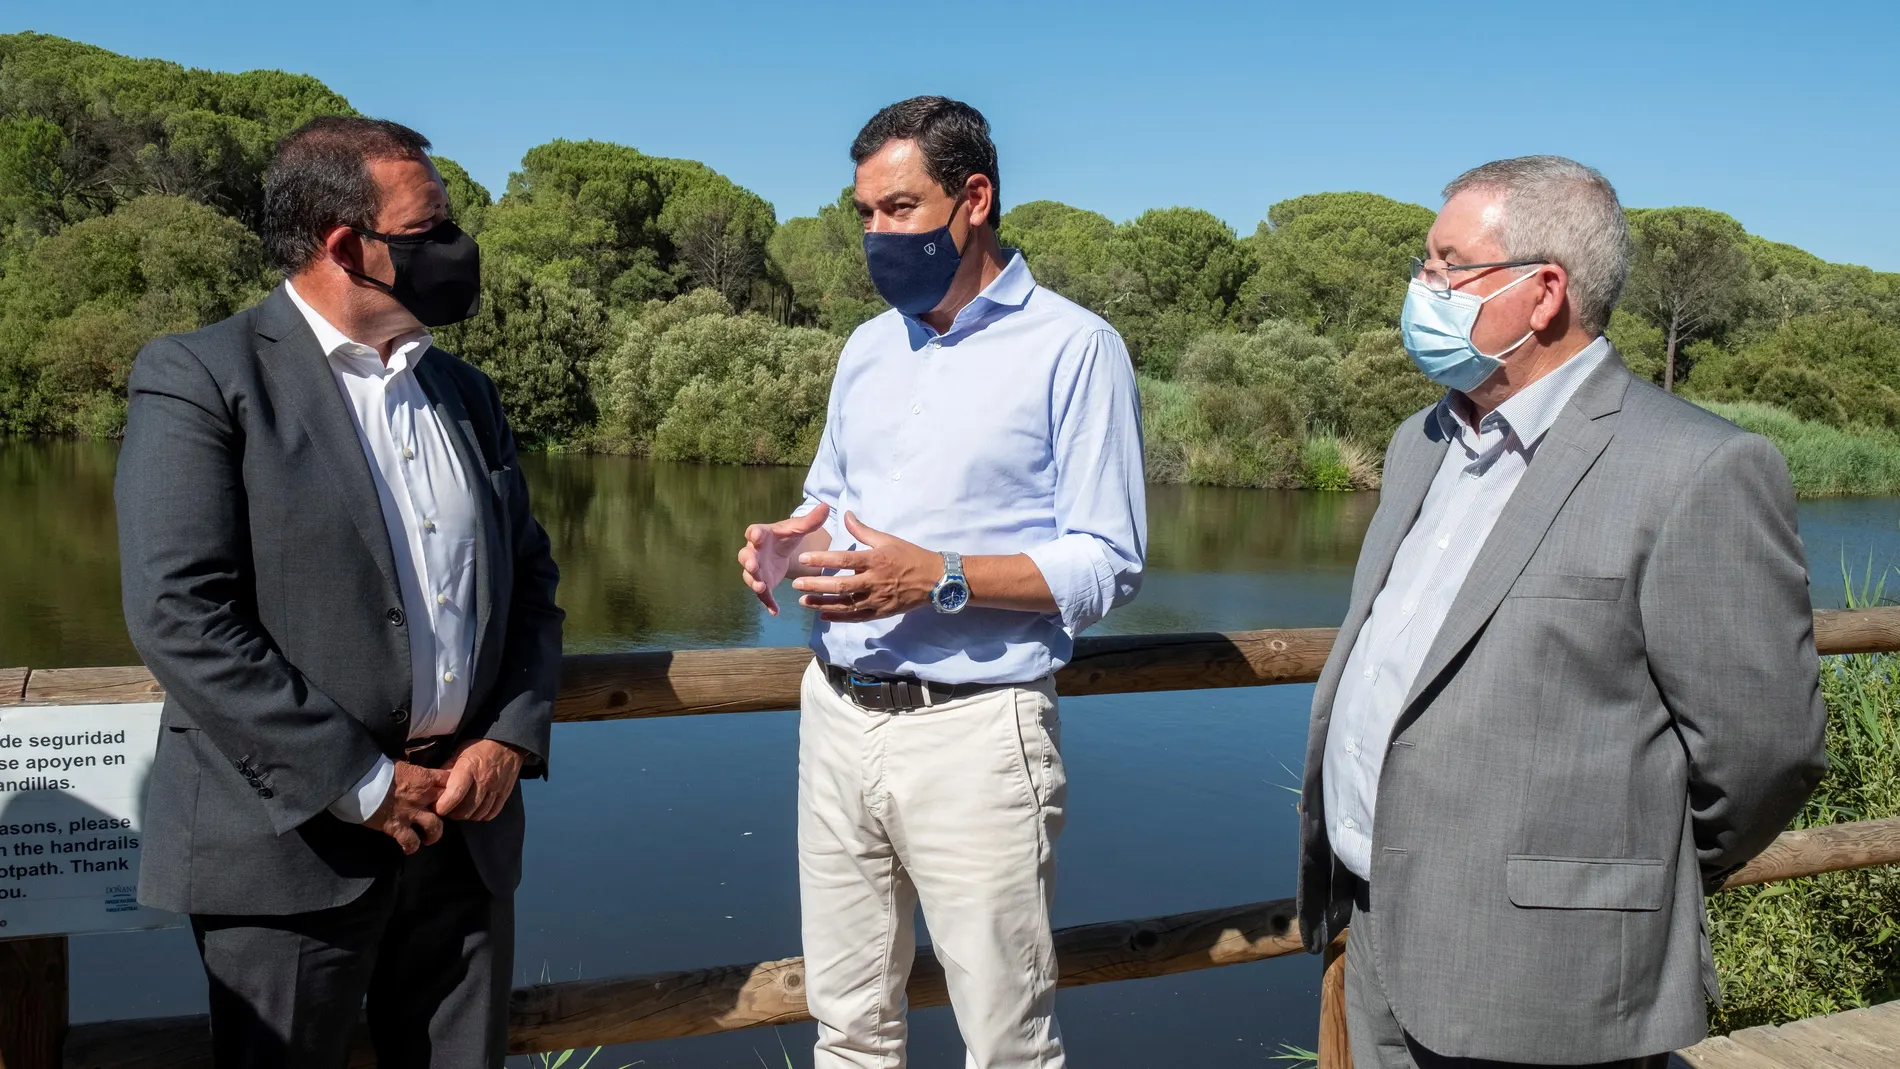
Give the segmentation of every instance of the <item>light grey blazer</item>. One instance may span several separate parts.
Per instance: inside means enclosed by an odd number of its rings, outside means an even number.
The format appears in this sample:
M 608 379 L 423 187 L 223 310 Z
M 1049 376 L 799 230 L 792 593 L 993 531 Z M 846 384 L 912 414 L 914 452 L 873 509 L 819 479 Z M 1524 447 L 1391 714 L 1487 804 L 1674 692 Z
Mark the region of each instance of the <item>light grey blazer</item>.
M 1766 846 L 1794 816 L 1825 770 L 1824 724 L 1806 569 L 1790 479 L 1782 455 L 1765 440 L 1635 378 L 1614 355 L 1583 383 L 1551 429 L 1480 553 L 1424 663 L 1388 744 L 1375 815 L 1370 933 L 1379 973 L 1401 1026 L 1439 1054 L 1516 1062 L 1584 1064 L 1660 1053 L 1689 1045 L 1706 1035 L 1705 996 L 1719 998 L 1704 922 L 1704 893 Z M 1307 949 L 1318 952 L 1348 920 L 1356 878 L 1336 864 L 1328 843 L 1322 776 L 1327 733 L 1342 668 L 1448 447 L 1428 409 L 1404 422 L 1386 454 L 1383 495 L 1361 551 L 1347 615 L 1316 690 L 1305 766 L 1299 916 Z

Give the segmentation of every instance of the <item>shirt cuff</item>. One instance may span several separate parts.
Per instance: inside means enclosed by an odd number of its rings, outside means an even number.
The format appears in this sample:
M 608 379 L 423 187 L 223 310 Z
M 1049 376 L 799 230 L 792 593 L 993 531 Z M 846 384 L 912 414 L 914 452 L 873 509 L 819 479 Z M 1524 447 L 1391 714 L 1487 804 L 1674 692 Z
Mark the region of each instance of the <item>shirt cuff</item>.
M 1028 549 L 1025 553 L 1040 571 L 1056 604 L 1065 630 L 1074 636 L 1104 617 L 1114 601 L 1117 579 L 1104 546 L 1092 534 L 1072 533 Z
M 380 808 L 393 783 L 395 763 L 385 755 L 379 755 L 377 763 L 356 785 L 328 807 L 333 816 L 348 823 L 362 824 Z
M 830 536 L 829 549 L 834 550 L 841 550 L 851 539 L 843 524 L 843 509 L 833 506 L 828 514 L 823 526 Z M 824 503 L 816 498 L 807 496 L 792 514 L 792 518 L 798 518 L 808 514 Z

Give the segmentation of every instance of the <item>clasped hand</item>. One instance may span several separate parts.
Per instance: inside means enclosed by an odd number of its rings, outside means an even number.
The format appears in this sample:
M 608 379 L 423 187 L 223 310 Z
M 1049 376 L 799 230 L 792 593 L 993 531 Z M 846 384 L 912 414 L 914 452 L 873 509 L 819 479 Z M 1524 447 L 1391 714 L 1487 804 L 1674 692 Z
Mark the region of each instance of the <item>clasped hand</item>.
M 392 837 L 406 854 L 413 854 L 424 845 L 432 845 L 442 837 L 445 819 L 486 822 L 497 816 L 517 785 L 523 757 L 516 748 L 489 739 L 473 739 L 460 744 L 446 769 L 435 769 L 398 760 L 390 788 L 381 805 L 365 824 Z
M 801 550 L 806 537 L 821 529 L 830 509 L 822 504 L 808 514 L 768 525 L 754 524 L 746 530 L 747 543 L 737 554 L 746 584 L 774 616 L 779 610 L 772 590 L 787 574 L 796 575 L 792 586 L 801 593 L 799 605 L 819 611 L 824 620 L 834 622 L 861 622 L 898 615 L 929 604 L 930 592 L 943 575 L 943 556 L 866 525 L 847 511 L 843 526 L 865 549 L 853 551 Z M 827 569 L 850 574 L 818 575 Z

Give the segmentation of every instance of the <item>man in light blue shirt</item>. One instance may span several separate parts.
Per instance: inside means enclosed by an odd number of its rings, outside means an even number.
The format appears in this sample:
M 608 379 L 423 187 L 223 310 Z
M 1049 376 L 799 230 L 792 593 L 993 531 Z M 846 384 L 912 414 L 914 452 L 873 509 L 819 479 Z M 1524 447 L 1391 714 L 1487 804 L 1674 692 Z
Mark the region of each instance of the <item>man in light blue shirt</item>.
M 1070 658 L 1075 635 L 1136 594 L 1144 561 L 1145 509 L 1139 406 L 1131 363 L 1120 336 L 1102 319 L 1037 284 L 1020 254 L 997 243 L 997 164 L 986 121 L 965 103 L 923 96 L 884 108 L 856 138 L 856 195 L 872 279 L 894 308 L 856 330 L 840 356 L 821 443 L 794 518 L 749 528 L 739 558 L 748 586 L 776 613 L 775 585 L 790 574 L 803 606 L 817 611 L 801 715 L 799 850 L 808 1002 L 819 1025 L 817 1069 L 904 1063 L 904 988 L 915 949 L 912 915 L 922 902 L 973 1068 L 1061 1067 L 1065 1057 L 1053 1010 L 1056 973 L 1049 920 L 1054 850 L 1066 803 L 1052 674 Z

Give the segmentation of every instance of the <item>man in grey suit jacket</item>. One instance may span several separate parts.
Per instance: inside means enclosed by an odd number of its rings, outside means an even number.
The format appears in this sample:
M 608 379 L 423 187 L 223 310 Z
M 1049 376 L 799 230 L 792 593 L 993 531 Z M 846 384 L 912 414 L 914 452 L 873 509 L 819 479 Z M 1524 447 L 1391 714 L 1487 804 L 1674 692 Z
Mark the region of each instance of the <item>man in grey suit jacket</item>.
M 194 333 L 157 339 L 138 355 L 116 484 L 127 629 L 167 696 L 151 780 L 140 901 L 190 915 L 208 979 L 216 1065 L 341 1069 L 364 1002 L 381 1065 L 501 1066 L 525 819 L 517 779 L 545 773 L 562 622 L 548 540 L 532 516 L 508 423 L 488 377 L 432 345 L 427 328 L 471 315 L 480 290 L 474 243 L 448 220 L 448 198 L 419 135 L 394 123 L 324 117 L 286 137 L 266 177 L 265 243 L 288 279 L 259 305 Z
M 1704 896 L 1780 833 L 1824 772 L 1824 722 L 1803 553 L 1786 464 L 1772 445 L 1633 376 L 1601 333 L 1626 277 L 1628 233 L 1615 193 L 1597 172 L 1556 156 L 1485 164 L 1452 182 L 1408 292 L 1403 322 L 1407 352 L 1449 395 L 1399 427 L 1387 455 L 1381 501 L 1362 548 L 1347 616 L 1316 691 L 1303 789 L 1300 921 L 1308 949 L 1318 952 L 1349 922 L 1346 1011 L 1354 1062 L 1362 1068 L 1509 1064 L 1644 1066 L 1706 1035 L 1705 998 L 1719 997 L 1704 922 Z

